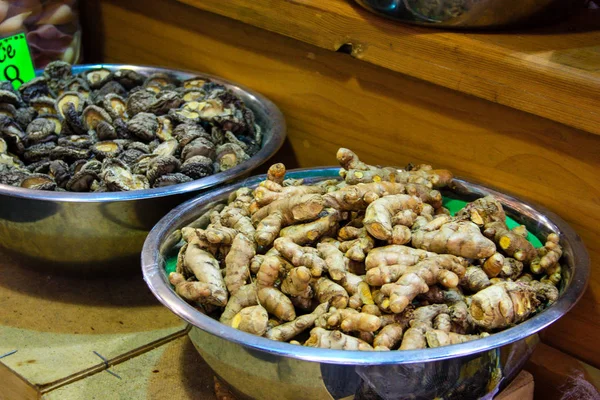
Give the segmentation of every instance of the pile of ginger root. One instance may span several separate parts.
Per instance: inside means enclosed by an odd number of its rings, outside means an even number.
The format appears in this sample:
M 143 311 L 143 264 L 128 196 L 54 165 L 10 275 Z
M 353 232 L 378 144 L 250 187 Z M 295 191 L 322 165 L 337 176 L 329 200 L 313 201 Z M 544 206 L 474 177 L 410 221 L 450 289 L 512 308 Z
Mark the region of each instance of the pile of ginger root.
M 528 232 L 523 225 L 509 230 L 501 203 L 492 196 L 483 197 L 468 204 L 453 217 L 443 205 L 440 188 L 449 187 L 453 178 L 448 170 L 433 170 L 429 165 L 410 166 L 405 169 L 372 166 L 364 163 L 350 150 L 342 148 L 337 153 L 342 178 L 306 184 L 301 180 L 285 179 L 285 165 L 277 164 L 270 167 L 266 179 L 255 188 L 240 188 L 231 195 L 227 204 L 217 205 L 180 231 L 184 242 L 178 254 L 176 271 L 169 274 L 169 280 L 179 295 L 205 313 L 217 317 L 222 323 L 237 329 L 274 340 L 321 348 L 353 350 L 404 350 L 430 348 L 470 341 L 518 324 L 558 299 L 557 285 L 561 279 L 561 248 L 557 234 L 548 234 L 546 245 L 536 250 L 527 239 Z

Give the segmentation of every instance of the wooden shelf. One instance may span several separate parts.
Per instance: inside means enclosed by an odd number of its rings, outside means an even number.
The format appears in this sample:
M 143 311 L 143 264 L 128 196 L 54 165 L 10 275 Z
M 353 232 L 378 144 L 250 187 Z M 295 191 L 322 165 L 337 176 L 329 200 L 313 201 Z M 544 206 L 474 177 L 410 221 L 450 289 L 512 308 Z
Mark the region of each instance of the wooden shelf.
M 327 49 L 335 51 L 345 44 L 351 45 L 351 56 L 426 81 L 534 114 L 600 135 L 600 29 L 600 9 L 583 10 L 565 23 L 548 28 L 506 33 L 467 33 L 442 31 L 401 24 L 373 15 L 349 0 L 282 0 L 260 1 L 236 0 L 178 0 L 194 7 L 228 17 Z

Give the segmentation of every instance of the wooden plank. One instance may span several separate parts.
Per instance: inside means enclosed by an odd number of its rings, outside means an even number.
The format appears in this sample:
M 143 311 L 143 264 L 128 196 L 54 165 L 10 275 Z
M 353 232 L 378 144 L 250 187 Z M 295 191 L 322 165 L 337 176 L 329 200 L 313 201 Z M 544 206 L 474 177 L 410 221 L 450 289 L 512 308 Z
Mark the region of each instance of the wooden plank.
M 541 343 L 536 349 L 525 368 L 533 375 L 536 382 L 535 389 L 535 398 L 550 400 L 571 399 L 596 399 L 600 398 L 600 370 L 589 365 L 551 347 Z M 571 394 L 569 397 L 565 396 L 565 392 L 574 390 L 579 388 L 579 391 Z
M 96 355 L 94 350 L 109 360 L 115 359 L 173 335 L 185 333 L 186 324 L 156 301 L 139 274 L 124 277 L 86 278 L 71 276 L 50 275 L 42 271 L 31 270 L 18 265 L 5 254 L 0 255 L 0 355 L 18 349 L 15 354 L 4 358 L 0 361 L 30 384 L 41 390 L 58 383 L 74 379 L 104 368 L 103 360 Z
M 313 44 L 329 50 L 337 50 L 344 44 L 352 44 L 352 56 L 374 64 L 440 85 L 538 115 L 600 135 L 600 62 L 600 10 L 585 10 L 564 24 L 547 28 L 501 34 L 446 32 L 396 23 L 376 16 L 362 9 L 350 0 L 313 0 L 293 1 L 281 0 L 259 1 L 237 0 L 179 0 L 187 4 Z
M 512 381 L 510 385 L 497 396 L 496 395 L 495 400 L 533 400 L 534 396 L 534 381 L 533 377 L 529 372 L 525 371 L 521 371 L 517 377 Z
M 40 397 L 38 390 L 15 372 L 0 362 L 0 400 L 35 400 Z
M 335 164 L 335 151 L 341 146 L 356 149 L 364 160 L 371 163 L 405 165 L 409 162 L 428 163 L 455 171 L 460 176 L 479 181 L 545 206 L 560 215 L 576 229 L 587 245 L 591 256 L 593 271 L 589 288 L 580 303 L 561 321 L 549 329 L 545 338 L 547 342 L 596 366 L 600 366 L 600 350 L 594 339 L 600 326 L 600 250 L 600 189 L 597 184 L 600 167 L 600 136 L 590 134 L 526 113 L 430 84 L 351 58 L 174 2 L 150 0 L 141 4 L 132 0 L 103 0 L 93 26 L 104 32 L 102 50 L 106 61 L 170 66 L 212 73 L 248 86 L 270 97 L 283 111 L 287 119 L 289 147 L 285 155 L 304 167 Z

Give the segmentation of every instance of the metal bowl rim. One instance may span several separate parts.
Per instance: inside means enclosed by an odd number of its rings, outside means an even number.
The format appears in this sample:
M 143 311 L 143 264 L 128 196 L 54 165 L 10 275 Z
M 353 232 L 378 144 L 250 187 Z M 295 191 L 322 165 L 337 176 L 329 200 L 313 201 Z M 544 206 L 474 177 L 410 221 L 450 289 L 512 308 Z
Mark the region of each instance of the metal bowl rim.
M 228 170 L 221 172 L 190 182 L 163 187 L 124 192 L 85 193 L 73 192 L 55 192 L 29 189 L 0 184 L 0 196 L 9 196 L 40 201 L 65 202 L 97 202 L 130 201 L 151 198 L 156 198 L 192 192 L 211 187 L 241 176 L 244 172 L 252 170 L 264 163 L 276 153 L 282 146 L 286 136 L 286 124 L 283 115 L 276 105 L 264 96 L 244 86 L 228 80 L 209 74 L 193 71 L 141 65 L 114 64 L 108 63 L 104 64 L 82 64 L 73 66 L 72 69 L 75 74 L 88 70 L 100 68 L 115 69 L 130 69 L 147 74 L 160 73 L 174 74 L 181 79 L 185 79 L 197 76 L 210 79 L 253 97 L 267 112 L 272 125 L 272 137 L 264 143 L 259 152 L 246 161 Z M 40 74 L 42 70 L 37 70 L 36 75 Z
M 166 279 L 159 250 L 160 246 L 170 229 L 177 224 L 178 218 L 183 214 L 241 186 L 252 185 L 265 178 L 265 175 L 259 175 L 234 184 L 218 188 L 202 194 L 178 206 L 161 219 L 150 232 L 144 244 L 141 256 L 143 277 L 152 292 L 160 302 L 177 315 L 199 329 L 249 348 L 265 352 L 307 361 L 335 364 L 370 365 L 403 364 L 407 363 L 428 362 L 472 355 L 497 349 L 535 334 L 560 318 L 574 306 L 584 293 L 589 277 L 590 262 L 588 253 L 582 241 L 575 231 L 561 218 L 552 212 L 541 206 L 533 206 L 529 203 L 485 186 L 469 182 L 462 179 L 455 179 L 460 183 L 496 196 L 504 203 L 512 201 L 524 206 L 532 213 L 550 221 L 559 231 L 572 248 L 574 265 L 572 279 L 556 302 L 552 306 L 526 321 L 508 329 L 474 341 L 431 349 L 381 352 L 335 350 L 306 347 L 275 341 L 240 331 L 225 325 L 199 312 L 177 295 Z M 288 176 L 309 172 L 314 173 L 310 178 L 330 176 L 340 168 L 326 167 L 289 170 Z

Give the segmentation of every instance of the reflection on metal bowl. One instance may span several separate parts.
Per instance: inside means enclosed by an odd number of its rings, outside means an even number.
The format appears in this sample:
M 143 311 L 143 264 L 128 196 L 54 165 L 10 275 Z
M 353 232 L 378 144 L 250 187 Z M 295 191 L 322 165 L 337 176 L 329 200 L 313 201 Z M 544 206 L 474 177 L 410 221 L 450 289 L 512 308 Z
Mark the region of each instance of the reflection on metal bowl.
M 85 273 L 114 271 L 123 268 L 134 270 L 139 266 L 139 254 L 146 235 L 158 220 L 174 207 L 203 190 L 242 177 L 274 155 L 285 139 L 285 122 L 281 113 L 273 103 L 259 94 L 231 82 L 205 74 L 138 66 L 104 64 L 73 66 L 74 73 L 101 67 L 110 69 L 129 68 L 147 75 L 158 72 L 170 73 L 180 79 L 202 76 L 223 84 L 237 94 L 253 112 L 264 134 L 261 150 L 252 158 L 229 170 L 187 183 L 152 189 L 128 192 L 94 193 L 49 192 L 15 187 L 0 184 L 0 248 L 25 263 L 45 269 L 52 268 Z
M 435 27 L 452 28 L 488 28 L 528 23 L 550 22 L 566 16 L 571 11 L 583 5 L 586 0 L 355 0 L 361 5 L 367 9 L 380 15 L 405 22 Z
M 145 280 L 156 297 L 166 306 L 193 326 L 190 337 L 198 351 L 215 372 L 238 392 L 241 398 L 268 399 L 299 399 L 366 398 L 396 399 L 400 398 L 423 399 L 439 398 L 452 399 L 490 398 L 509 383 L 520 371 L 538 343 L 537 333 L 561 317 L 574 306 L 584 292 L 589 275 L 589 257 L 581 239 L 562 219 L 552 213 L 491 189 L 458 179 L 451 195 L 467 201 L 490 194 L 494 195 L 502 202 L 508 215 L 542 238 L 551 232 L 559 233 L 564 251 L 564 272 L 560 299 L 547 309 L 517 326 L 481 339 L 457 345 L 421 350 L 377 352 L 330 350 L 281 343 L 233 329 L 201 313 L 179 297 L 170 286 L 165 271 L 165 262 L 174 253 L 172 237 L 178 237 L 175 232 L 197 218 L 218 202 L 225 202 L 229 194 L 241 186 L 253 186 L 265 178 L 261 176 L 231 186 L 215 189 L 179 206 L 164 217 L 148 235 L 142 253 L 142 266 Z M 338 168 L 316 168 L 289 172 L 287 176 L 313 182 L 338 176 Z

